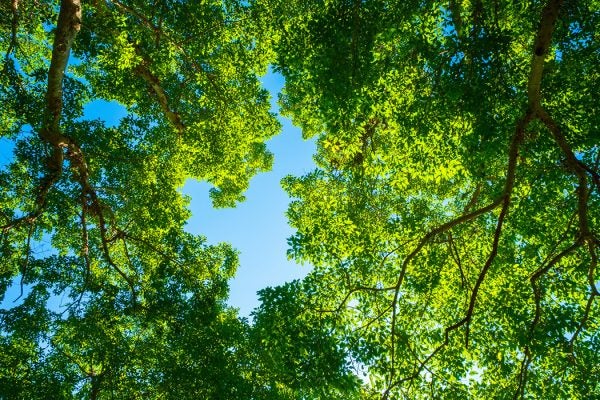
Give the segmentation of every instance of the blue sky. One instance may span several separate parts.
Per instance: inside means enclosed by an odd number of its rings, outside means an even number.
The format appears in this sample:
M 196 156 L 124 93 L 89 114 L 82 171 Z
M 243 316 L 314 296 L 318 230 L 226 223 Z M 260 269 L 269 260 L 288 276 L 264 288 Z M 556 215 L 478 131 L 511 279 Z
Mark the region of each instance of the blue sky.
M 267 143 L 269 149 L 274 155 L 274 165 L 271 171 L 257 175 L 251 181 L 249 190 L 245 193 L 246 201 L 234 208 L 222 209 L 214 209 L 209 198 L 210 184 L 189 180 L 183 188 L 183 192 L 191 197 L 190 207 L 192 215 L 186 227 L 189 232 L 205 236 L 210 244 L 225 242 L 229 243 L 239 251 L 240 265 L 237 275 L 230 283 L 230 293 L 229 304 L 239 309 L 241 316 L 247 317 L 254 308 L 259 305 L 256 292 L 264 287 L 277 285 L 306 275 L 311 267 L 298 265 L 286 258 L 287 239 L 294 231 L 288 226 L 285 214 L 289 199 L 280 186 L 281 179 L 288 174 L 301 175 L 315 168 L 312 157 L 315 151 L 315 142 L 302 139 L 300 129 L 293 126 L 289 120 L 281 118 L 282 132 Z M 95 101 L 86 106 L 85 113 L 86 118 L 101 118 L 109 124 L 117 124 L 119 119 L 126 114 L 122 106 L 113 102 Z M 272 111 L 277 112 L 276 98 L 284 83 L 282 75 L 270 72 L 262 79 L 264 86 L 272 93 Z M 19 294 L 19 285 L 13 285 L 7 292 L 5 298 L 0 307 L 11 307 L 17 304 L 12 302 Z M 11 158 L 12 148 L 6 141 L 0 140 L 0 165 L 5 164 Z
M 189 180 L 184 189 L 184 193 L 190 195 L 192 216 L 188 223 L 187 229 L 192 233 L 205 235 L 209 243 L 228 242 L 240 252 L 240 265 L 237 275 L 230 283 L 230 293 L 229 304 L 238 308 L 241 316 L 248 316 L 254 307 L 258 306 L 256 291 L 268 286 L 272 286 L 304 276 L 310 269 L 308 265 L 300 266 L 286 259 L 287 239 L 294 231 L 288 226 L 285 214 L 289 199 L 280 185 L 280 180 L 287 175 L 301 175 L 315 168 L 312 156 L 315 151 L 315 143 L 311 140 L 307 141 L 302 139 L 300 129 L 293 126 L 289 120 L 280 118 L 283 128 L 282 133 L 270 140 L 267 144 L 275 159 L 273 168 L 270 172 L 259 174 L 252 179 L 249 190 L 245 193 L 246 201 L 234 208 L 222 209 L 213 209 L 208 195 L 209 185 Z M 272 94 L 273 111 L 277 111 L 276 98 L 284 83 L 281 75 L 270 73 L 263 78 L 263 84 Z

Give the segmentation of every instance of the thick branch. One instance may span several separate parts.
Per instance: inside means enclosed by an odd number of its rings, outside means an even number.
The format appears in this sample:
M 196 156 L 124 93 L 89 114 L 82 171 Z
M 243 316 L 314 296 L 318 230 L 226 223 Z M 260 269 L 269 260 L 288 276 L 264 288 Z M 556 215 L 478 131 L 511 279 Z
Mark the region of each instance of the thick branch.
M 48 86 L 46 96 L 46 108 L 44 118 L 44 124 L 40 134 L 43 139 L 52 145 L 58 147 L 66 147 L 66 141 L 59 131 L 59 125 L 62 109 L 63 83 L 65 71 L 73 42 L 80 29 L 81 23 L 81 6 L 79 0 L 62 0 L 53 44 L 52 57 L 48 74 Z
M 47 172 L 41 180 L 35 204 L 35 209 L 26 216 L 16 219 L 2 227 L 3 230 L 8 230 L 24 223 L 31 223 L 39 217 L 45 208 L 47 196 L 50 190 L 58 180 L 62 174 L 64 156 L 63 149 L 69 146 L 71 140 L 62 134 L 59 126 L 63 103 L 62 103 L 64 75 L 72 44 L 81 26 L 81 9 L 79 0 L 62 0 L 55 33 L 52 56 L 48 73 L 48 83 L 46 95 L 46 102 L 42 127 L 39 131 L 39 138 L 51 146 L 51 153 L 46 162 Z
M 126 280 L 131 289 L 135 302 L 135 292 L 133 282 L 113 261 L 110 255 L 107 242 L 107 227 L 104 215 L 106 208 L 99 199 L 94 189 L 90 184 L 88 166 L 81 148 L 73 139 L 62 133 L 60 126 L 63 104 L 63 82 L 71 48 L 81 26 L 81 7 L 80 0 L 62 0 L 56 28 L 50 65 L 48 72 L 48 82 L 45 107 L 42 126 L 39 132 L 40 139 L 51 147 L 51 153 L 46 162 L 47 173 L 41 180 L 36 200 L 34 211 L 23 217 L 14 220 L 1 228 L 7 230 L 26 222 L 31 223 L 40 216 L 46 205 L 47 196 L 50 190 L 62 175 L 65 151 L 76 180 L 81 185 L 83 207 L 87 209 L 98 218 L 98 223 L 102 241 L 103 252 L 107 262 L 113 268 Z M 90 201 L 89 209 L 85 202 L 87 197 Z M 84 236 L 88 235 L 84 225 Z
M 540 106 L 541 98 L 541 84 L 545 59 L 549 49 L 554 28 L 558 15 L 562 0 L 550 0 L 547 5 L 543 9 L 539 27 L 534 44 L 534 53 L 530 73 L 528 84 L 528 96 L 530 109 L 535 110 Z
M 37 206 L 40 212 L 44 208 L 47 193 L 62 174 L 63 162 L 63 148 L 68 147 L 70 140 L 61 133 L 59 125 L 62 112 L 63 100 L 62 102 L 64 76 L 72 44 L 79 31 L 81 23 L 81 9 L 79 0 L 62 0 L 54 39 L 51 62 L 48 73 L 48 80 L 43 125 L 39 132 L 40 138 L 52 146 L 52 153 L 47 162 L 48 174 L 42 179 L 42 187 L 37 199 Z
M 560 128 L 558 125 L 545 110 L 540 108 L 538 111 L 539 118 L 551 132 L 557 144 L 565 156 L 567 165 L 571 172 L 577 176 L 579 182 L 578 187 L 578 202 L 579 224 L 580 234 L 586 239 L 591 236 L 589 228 L 587 213 L 587 204 L 589 191 L 587 182 L 588 178 L 585 170 L 577 159 Z
M 169 105 L 168 97 L 159 80 L 149 69 L 149 62 L 145 58 L 141 63 L 136 66 L 135 71 L 140 76 L 150 85 L 158 101 L 163 112 L 169 121 L 173 124 L 179 135 L 181 135 L 185 129 L 185 126 L 181 119 L 180 115 L 172 110 Z
M 191 56 L 186 49 L 185 45 L 178 42 L 160 27 L 153 24 L 151 20 L 135 9 L 124 4 L 118 0 L 107 0 L 123 12 L 137 18 L 143 26 L 152 31 L 158 38 L 163 37 L 180 52 L 182 57 L 190 64 L 197 73 L 202 74 L 207 77 L 208 81 L 215 91 L 215 95 L 221 96 L 223 92 L 218 86 L 214 79 L 214 75 L 211 73 L 206 71 L 198 62 L 195 57 Z
M 12 18 L 11 23 L 11 37 L 8 48 L 5 55 L 5 60 L 9 59 L 11 53 L 16 49 L 17 45 L 18 19 L 19 21 L 19 0 L 12 0 L 11 5 Z

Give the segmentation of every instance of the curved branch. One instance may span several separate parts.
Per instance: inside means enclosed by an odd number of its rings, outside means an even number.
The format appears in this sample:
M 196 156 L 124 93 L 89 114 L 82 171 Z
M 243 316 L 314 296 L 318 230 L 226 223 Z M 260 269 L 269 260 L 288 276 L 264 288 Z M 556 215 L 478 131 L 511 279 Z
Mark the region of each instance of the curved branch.
M 530 277 L 530 281 L 534 294 L 534 298 L 536 309 L 530 328 L 530 336 L 531 338 L 541 315 L 541 291 L 537 283 L 538 280 L 563 258 L 582 246 L 583 242 L 579 240 L 563 250 L 549 261 L 545 266 L 540 268 Z
M 480 287 L 484 280 L 491 266 L 497 255 L 499 243 L 503 227 L 504 221 L 508 213 L 510 205 L 510 192 L 512 192 L 512 186 L 509 192 L 506 196 L 498 219 L 496 228 L 493 239 L 492 248 L 484 266 L 481 271 L 476 282 L 472 292 L 468 309 L 466 314 L 463 320 L 458 322 L 449 329 L 448 331 L 456 329 L 464 324 L 466 325 L 465 332 L 465 347 L 468 348 L 470 328 L 470 324 L 473 315 L 476 302 Z
M 519 147 L 523 140 L 525 135 L 525 128 L 532 120 L 534 116 L 533 112 L 528 111 L 525 115 L 517 124 L 516 132 L 513 136 L 509 149 L 509 155 L 506 180 L 504 189 L 501 195 L 496 198 L 493 202 L 470 213 L 461 215 L 461 216 L 434 229 L 424 236 L 417 246 L 406 258 L 403 263 L 398 281 L 395 287 L 395 293 L 392 305 L 392 317 L 391 330 L 392 334 L 391 338 L 392 358 L 391 362 L 393 367 L 395 360 L 395 343 L 394 334 L 397 315 L 396 306 L 398 301 L 400 289 L 409 264 L 429 241 L 438 234 L 445 232 L 456 226 L 469 221 L 477 217 L 493 210 L 502 204 L 502 210 L 497 225 L 492 252 L 491 252 L 485 265 L 481 272 L 472 294 L 468 312 L 466 317 L 453 325 L 447 330 L 447 334 L 451 331 L 463 325 L 469 321 L 472 315 L 475 303 L 475 299 L 483 279 L 495 257 L 504 219 L 508 210 L 510 202 L 510 198 L 515 181 Z M 466 339 L 468 342 L 468 329 Z M 394 369 L 392 367 L 392 378 Z
M 63 150 L 72 141 L 61 133 L 59 125 L 62 112 L 63 80 L 72 44 L 79 31 L 81 23 L 81 9 L 79 0 L 62 0 L 54 38 L 52 56 L 48 73 L 48 80 L 44 113 L 42 126 L 38 133 L 40 139 L 51 146 L 51 154 L 46 161 L 47 172 L 41 180 L 36 198 L 34 210 L 22 217 L 15 219 L 0 228 L 6 231 L 25 223 L 33 223 L 42 213 L 46 206 L 47 196 L 50 190 L 62 175 L 64 155 Z
M 525 129 L 530 122 L 537 118 L 542 118 L 541 97 L 541 87 L 545 58 L 550 46 L 552 36 L 562 0 L 550 0 L 544 8 L 542 12 L 540 23 L 536 36 L 533 55 L 527 89 L 529 107 L 526 113 L 519 121 L 509 149 L 509 156 L 505 186 L 502 194 L 490 204 L 471 213 L 463 215 L 430 231 L 404 261 L 400 273 L 392 306 L 391 351 L 391 364 L 390 383 L 382 398 L 387 398 L 391 389 L 404 381 L 414 379 L 430 359 L 449 343 L 449 333 L 466 324 L 467 326 L 465 337 L 466 344 L 468 347 L 469 324 L 473 314 L 479 288 L 483 281 L 496 255 L 503 224 L 510 205 L 510 198 L 515 180 L 519 146 L 524 139 Z M 409 264 L 429 241 L 433 237 L 450 229 L 455 226 L 493 210 L 502 204 L 502 209 L 496 227 L 491 251 L 480 273 L 472 294 L 468 310 L 464 318 L 445 329 L 445 340 L 422 363 L 412 376 L 393 382 L 395 359 L 395 341 L 394 334 L 397 315 L 396 305 L 398 301 L 400 289 Z
M 558 146 L 565 156 L 567 166 L 578 179 L 578 201 L 579 220 L 580 234 L 585 238 L 589 237 L 590 233 L 587 215 L 587 204 L 589 192 L 587 181 L 587 172 L 585 168 L 581 166 L 580 162 L 576 157 L 557 123 L 553 119 L 541 106 L 536 112 L 539 118 L 549 130 L 554 138 Z
M 179 114 L 171 109 L 167 95 L 161 84 L 159 79 L 149 70 L 149 60 L 143 57 L 143 61 L 135 67 L 135 72 L 147 82 L 152 89 L 164 114 L 175 128 L 180 137 L 183 132 L 185 127 Z
M 598 172 L 598 168 L 600 161 L 600 154 L 597 153 L 594 169 L 581 160 L 577 159 L 577 163 L 586 171 L 587 171 L 592 178 L 594 184 L 597 191 L 600 191 L 600 175 Z

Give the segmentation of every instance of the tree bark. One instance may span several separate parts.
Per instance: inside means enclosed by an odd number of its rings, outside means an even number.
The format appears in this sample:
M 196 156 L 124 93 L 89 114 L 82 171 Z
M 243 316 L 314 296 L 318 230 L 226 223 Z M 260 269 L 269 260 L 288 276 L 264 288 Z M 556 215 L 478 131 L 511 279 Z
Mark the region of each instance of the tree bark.
M 63 106 L 63 84 L 65 71 L 73 42 L 81 27 L 81 11 L 80 0 L 62 0 L 53 45 L 52 56 L 48 73 L 48 84 L 46 96 L 46 106 L 42 126 L 39 132 L 40 138 L 52 146 L 52 153 L 47 160 L 48 173 L 43 179 L 37 201 L 37 207 L 40 213 L 43 208 L 48 191 L 61 176 L 64 156 L 63 151 L 72 141 L 61 133 L 59 125 Z
M 62 109 L 63 83 L 65 71 L 73 42 L 80 29 L 81 23 L 81 11 L 80 0 L 62 0 L 53 44 L 52 57 L 48 74 L 48 86 L 46 96 L 46 107 L 43 125 L 40 136 L 54 146 L 66 147 L 68 140 L 62 136 L 59 129 L 59 125 Z

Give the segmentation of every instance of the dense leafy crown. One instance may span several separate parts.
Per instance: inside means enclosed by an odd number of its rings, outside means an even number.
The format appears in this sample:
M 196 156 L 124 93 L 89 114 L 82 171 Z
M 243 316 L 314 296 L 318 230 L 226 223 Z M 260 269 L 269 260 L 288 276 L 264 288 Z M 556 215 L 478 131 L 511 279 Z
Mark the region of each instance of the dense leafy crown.
M 223 303 L 227 295 L 227 282 L 237 267 L 237 254 L 228 245 L 206 246 L 203 238 L 190 235 L 182 229 L 189 216 L 188 201 L 180 192 L 186 178 L 204 179 L 214 184 L 213 200 L 220 207 L 240 200 L 251 176 L 270 167 L 272 157 L 264 142 L 278 131 L 278 123 L 269 111 L 268 93 L 259 85 L 258 76 L 265 72 L 270 51 L 256 42 L 245 21 L 249 10 L 241 1 L 182 2 L 178 1 L 14 1 L 1 4 L 0 132 L 4 149 L 13 149 L 13 158 L 4 161 L 0 179 L 0 255 L 0 294 L 18 277 L 25 290 L 22 301 L 0 313 L 0 399 L 103 398 L 189 398 L 248 398 L 248 373 L 232 350 L 243 345 L 246 326 Z M 126 115 L 114 126 L 85 118 L 84 106 L 97 99 L 116 101 L 126 107 Z
M 600 39 L 600 1 L 555 0 L 519 2 L 503 0 L 336 0 L 168 1 L 106 0 L 80 4 L 79 0 L 39 1 L 12 0 L 1 5 L 0 135 L 15 151 L 0 173 L 1 240 L 0 293 L 19 275 L 29 289 L 17 306 L 0 312 L 0 398 L 164 398 L 301 399 L 500 398 L 583 399 L 600 397 L 600 345 L 598 257 L 600 242 Z M 287 216 L 297 231 L 289 240 L 291 257 L 315 266 L 304 280 L 260 291 L 262 304 L 250 326 L 222 304 L 238 260 L 228 245 L 210 246 L 182 229 L 189 212 L 179 190 L 187 177 L 212 181 L 216 206 L 232 205 L 241 198 L 251 176 L 270 167 L 271 158 L 263 143 L 279 129 L 257 80 L 270 61 L 286 79 L 280 106 L 307 137 L 317 137 L 316 170 L 302 177 L 287 177 L 282 184 L 293 199 Z M 115 128 L 83 117 L 83 106 L 94 99 L 117 100 L 128 113 Z M 61 292 L 71 300 L 58 311 L 46 305 Z M 34 250 L 39 243 L 50 241 L 53 249 L 48 255 Z
M 600 3 L 593 1 L 506 2 L 502 1 L 322 1 L 274 2 L 281 17 L 274 25 L 281 34 L 276 44 L 279 68 L 287 80 L 281 104 L 307 136 L 318 136 L 317 170 L 305 176 L 285 179 L 283 184 L 294 200 L 287 213 L 297 232 L 290 240 L 290 255 L 316 266 L 306 280 L 312 294 L 312 313 L 336 315 L 335 329 L 345 332 L 348 352 L 367 369 L 374 395 L 386 398 L 592 398 L 600 395 L 598 376 L 600 341 L 598 320 L 599 170 L 600 116 L 597 98 L 600 69 Z

